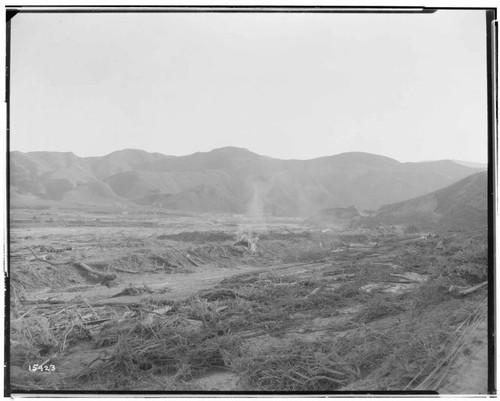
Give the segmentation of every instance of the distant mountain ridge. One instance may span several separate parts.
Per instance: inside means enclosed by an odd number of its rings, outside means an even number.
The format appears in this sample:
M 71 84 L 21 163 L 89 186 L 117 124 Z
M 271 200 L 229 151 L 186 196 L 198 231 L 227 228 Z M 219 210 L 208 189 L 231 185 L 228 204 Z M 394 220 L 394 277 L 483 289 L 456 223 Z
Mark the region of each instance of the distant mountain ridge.
M 458 160 L 452 160 L 455 162 L 462 165 L 469 167 L 483 169 L 487 169 L 488 164 L 486 163 L 482 163 L 466 161 Z
M 428 230 L 446 230 L 468 232 L 487 232 L 487 172 L 480 172 L 467 177 L 446 187 L 419 197 L 396 203 L 382 206 L 376 211 L 361 213 L 353 206 L 346 208 L 333 208 L 320 210 L 314 215 L 303 221 L 306 225 L 324 228 L 339 227 L 367 227 L 375 228 L 385 225 L 397 225 L 417 231 Z
M 382 206 L 377 213 L 377 218 L 383 223 L 412 225 L 418 228 L 433 228 L 437 227 L 449 229 L 466 231 L 485 230 L 487 226 L 487 172 L 480 172 L 441 189 L 417 198 L 389 205 Z
M 242 148 L 226 147 L 207 152 L 200 152 L 185 156 L 171 156 L 132 149 L 117 151 L 102 157 L 80 157 L 68 152 L 23 152 L 14 151 L 10 153 L 10 185 L 15 197 L 26 195 L 53 200 L 85 203 L 124 200 L 184 211 L 246 213 L 250 215 L 309 216 L 321 209 L 354 206 L 359 210 L 376 209 L 382 205 L 410 199 L 439 189 L 481 170 L 465 166 L 449 160 L 418 163 L 401 163 L 395 159 L 362 152 L 352 152 L 306 160 L 285 160 L 262 156 Z

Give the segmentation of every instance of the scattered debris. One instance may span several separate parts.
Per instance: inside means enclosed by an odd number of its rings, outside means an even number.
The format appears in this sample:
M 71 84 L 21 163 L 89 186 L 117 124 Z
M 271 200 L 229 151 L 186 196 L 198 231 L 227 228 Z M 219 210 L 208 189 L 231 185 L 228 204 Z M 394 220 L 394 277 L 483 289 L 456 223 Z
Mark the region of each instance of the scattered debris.
M 36 260 L 44 262 L 49 264 L 53 266 L 57 266 L 72 265 L 75 267 L 79 267 L 96 276 L 103 278 L 106 282 L 114 280 L 117 276 L 113 274 L 102 273 L 91 268 L 89 266 L 82 262 L 66 261 L 68 262 L 52 262 L 40 257 L 35 253 L 31 247 L 27 247 L 34 256 Z
M 110 298 L 114 298 L 124 296 L 134 296 L 139 295 L 143 293 L 153 293 L 153 292 L 150 288 L 145 285 L 142 287 L 134 287 L 131 283 L 128 287 L 124 289 L 120 292 L 111 296 Z
M 458 295 L 467 295 L 476 291 L 482 288 L 488 284 L 488 282 L 486 281 L 471 287 L 465 287 L 453 285 L 450 286 L 449 291 L 449 292 L 454 293 Z
M 173 309 L 171 306 L 167 306 L 163 307 L 154 309 L 149 313 L 159 314 L 157 315 L 163 315 L 169 312 Z
M 400 282 L 417 283 L 421 283 L 427 280 L 427 277 L 421 275 L 415 272 L 406 272 L 402 274 L 394 273 L 390 273 L 390 276 L 402 279 L 402 281 Z
M 312 295 L 316 294 L 320 289 L 322 287 L 318 287 L 304 297 L 304 299 L 306 299 Z
M 113 269 L 120 272 L 131 274 L 140 274 L 143 272 L 137 271 L 133 271 L 120 268 L 113 266 L 112 267 Z
M 241 234 L 238 239 L 233 245 L 234 246 L 246 246 L 251 254 L 255 254 L 257 251 L 257 242 L 259 239 L 259 237 L 256 237 L 252 238 L 246 234 Z
M 189 257 L 190 256 L 185 255 L 180 251 L 176 248 L 170 244 L 167 244 L 167 246 L 168 246 L 174 250 L 185 258 L 195 266 L 198 267 L 200 267 L 200 265 Z
M 214 289 L 202 291 L 198 293 L 198 298 L 204 299 L 208 301 L 215 301 L 239 297 L 244 299 L 248 299 L 247 297 L 242 295 L 231 289 L 222 288 L 220 289 Z
M 43 245 L 39 247 L 39 251 L 42 252 L 48 252 L 59 253 L 72 250 L 72 248 L 73 247 L 69 246 L 61 248 L 48 247 Z
M 279 229 L 244 227 L 245 232 L 234 242 L 234 234 L 208 232 L 181 233 L 175 240 L 194 243 L 175 247 L 158 239 L 174 240 L 175 233 L 162 236 L 149 232 L 140 238 L 133 233 L 110 239 L 114 243 L 107 248 L 93 232 L 80 241 L 71 241 L 83 261 L 58 261 L 57 248 L 43 248 L 47 255 L 37 255 L 38 245 L 28 249 L 35 259 L 48 265 L 26 264 L 26 230 L 17 236 L 12 261 L 16 266 L 10 277 L 12 303 L 11 334 L 15 384 L 20 389 L 59 389 L 110 390 L 128 385 L 150 389 L 154 382 L 161 389 L 192 389 L 219 368 L 234 378 L 227 390 L 237 389 L 260 391 L 343 391 L 408 387 L 414 389 L 425 381 L 436 387 L 448 363 L 441 364 L 449 352 L 455 352 L 454 342 L 474 319 L 467 315 L 477 304 L 487 283 L 481 272 L 487 260 L 480 251 L 446 235 L 447 253 L 437 251 L 437 238 L 392 230 L 379 233 L 367 230 L 339 232 L 331 229 L 301 231 L 291 224 L 279 221 Z M 58 367 L 77 366 L 66 376 L 52 376 L 53 383 L 44 377 L 37 383 L 19 373 L 31 360 L 45 366 L 56 363 Z M 192 277 L 177 281 L 181 274 L 167 275 L 194 269 L 190 265 L 200 267 Z M 95 276 L 108 285 L 120 285 L 120 289 L 110 290 L 97 286 Z M 440 364 L 442 369 L 432 381 L 427 376 Z M 130 285 L 123 287 L 124 274 L 133 274 Z M 245 272 L 219 268 L 245 265 Z M 224 222 L 232 233 L 243 226 Z M 35 232 L 28 245 L 40 239 L 40 232 Z M 185 215 L 176 228 L 185 226 Z M 162 293 L 168 283 L 172 292 Z M 150 227 L 136 222 L 135 227 Z
M 89 266 L 82 262 L 75 262 L 74 265 L 82 268 L 88 272 L 93 274 L 99 277 L 101 277 L 106 281 L 111 281 L 117 278 L 118 277 L 114 274 L 108 274 L 99 272 L 89 267 Z

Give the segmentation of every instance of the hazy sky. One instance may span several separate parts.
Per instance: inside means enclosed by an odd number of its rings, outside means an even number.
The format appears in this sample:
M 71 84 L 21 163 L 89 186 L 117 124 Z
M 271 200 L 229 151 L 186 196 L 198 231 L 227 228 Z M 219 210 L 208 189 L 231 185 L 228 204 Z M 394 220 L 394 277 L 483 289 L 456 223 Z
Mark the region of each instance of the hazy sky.
M 362 151 L 384 155 L 403 161 L 418 161 L 450 158 L 480 162 L 487 161 L 487 108 L 485 15 L 484 11 L 439 11 L 433 14 L 129 14 L 19 14 L 12 20 L 11 89 L 11 150 L 31 151 L 36 150 L 71 151 L 80 156 L 99 156 L 124 148 L 135 148 L 175 155 L 183 155 L 225 146 L 239 146 L 272 157 L 305 159 L 351 151 Z

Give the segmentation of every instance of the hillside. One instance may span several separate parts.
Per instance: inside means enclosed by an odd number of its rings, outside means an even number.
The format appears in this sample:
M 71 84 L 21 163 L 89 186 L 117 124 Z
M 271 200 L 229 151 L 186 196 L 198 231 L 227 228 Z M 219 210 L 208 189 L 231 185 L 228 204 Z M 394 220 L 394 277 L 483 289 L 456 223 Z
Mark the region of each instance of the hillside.
M 353 221 L 361 219 L 361 215 L 355 207 L 352 206 L 348 208 L 335 208 L 323 209 L 319 211 L 313 216 L 305 220 L 304 224 L 308 226 L 323 227 L 344 227 L 350 225 Z
M 259 155 L 242 148 L 228 147 L 200 153 L 184 156 L 171 156 L 131 149 L 114 152 L 106 156 L 81 158 L 71 153 L 43 152 L 10 152 L 10 189 L 20 195 L 28 195 L 51 201 L 77 201 L 81 203 L 130 201 L 184 211 L 246 213 L 250 215 L 310 216 L 321 209 L 355 207 L 359 210 L 376 209 L 383 205 L 417 197 L 449 185 L 480 170 L 462 165 L 449 160 L 419 163 L 402 163 L 391 158 L 360 152 L 353 152 L 307 160 L 283 160 Z
M 104 180 L 112 189 L 116 195 L 132 200 L 153 194 L 175 194 L 197 186 L 224 179 L 224 174 L 215 172 L 192 171 L 186 172 L 156 172 L 132 170 L 114 175 Z
M 465 166 L 474 168 L 487 169 L 487 163 L 482 163 L 472 162 L 460 160 L 452 160 L 457 163 Z
M 433 228 L 438 226 L 444 229 L 461 230 L 465 231 L 484 230 L 487 226 L 487 172 L 481 172 L 468 177 L 435 192 L 413 199 L 381 207 L 376 216 L 380 221 L 386 223 L 412 225 L 418 228 Z
M 92 157 L 84 158 L 83 161 L 86 167 L 99 179 L 104 179 L 116 174 L 137 170 L 147 169 L 151 165 L 156 162 L 170 158 L 168 156 L 157 153 L 149 153 L 142 150 L 132 149 L 126 149 L 117 151 L 102 157 Z

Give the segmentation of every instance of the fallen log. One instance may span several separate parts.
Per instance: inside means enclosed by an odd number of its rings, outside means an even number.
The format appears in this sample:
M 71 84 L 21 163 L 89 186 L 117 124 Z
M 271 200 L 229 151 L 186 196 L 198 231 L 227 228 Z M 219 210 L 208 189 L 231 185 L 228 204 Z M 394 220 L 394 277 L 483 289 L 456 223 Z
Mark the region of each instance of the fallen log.
M 201 264 L 205 263 L 204 262 L 200 257 L 193 255 L 187 255 L 191 258 L 196 259 L 194 260 Z
M 103 324 L 104 323 L 112 319 L 110 318 L 105 318 L 107 319 L 102 319 L 90 321 L 83 322 L 82 321 L 83 325 L 90 326 L 94 325 L 94 326 Z M 71 327 L 71 325 L 67 325 L 61 324 L 63 325 L 57 325 L 56 323 L 57 328 L 63 330 L 69 327 Z
M 166 258 L 156 254 L 152 254 L 152 256 L 155 260 L 160 262 L 169 267 L 178 267 L 178 266 L 171 263 L 169 259 Z
M 339 277 L 334 277 L 330 280 L 328 281 L 355 281 L 355 276 L 343 276 Z
M 402 279 L 410 283 L 420 283 L 424 280 L 420 280 L 416 278 L 414 278 L 408 275 L 404 274 L 390 273 L 390 276 Z
M 322 273 L 322 276 L 335 276 L 347 274 L 343 269 L 342 270 L 328 271 Z
M 41 299 L 35 300 L 31 299 L 27 299 L 22 302 L 25 304 L 38 304 L 36 305 L 43 304 L 52 305 L 61 304 L 65 304 L 69 302 L 67 301 L 62 300 L 46 299 Z
M 153 273 L 158 273 L 159 271 L 160 270 L 150 269 L 139 271 L 133 271 L 120 268 L 119 268 L 112 266 L 113 269 L 120 272 L 131 274 Z M 165 269 L 169 267 L 161 267 Z
M 299 262 L 297 263 L 293 263 L 278 265 L 270 266 L 262 268 L 257 268 L 254 270 L 247 272 L 238 273 L 228 277 L 221 281 L 220 285 L 221 284 L 234 281 L 236 279 L 243 279 L 244 277 L 248 277 L 256 275 L 263 273 L 273 273 L 277 271 L 295 268 L 296 267 L 306 267 L 325 266 L 325 262 Z
M 133 271 L 119 268 L 112 266 L 113 269 L 120 272 L 131 274 L 138 274 L 143 273 L 138 271 Z
M 36 261 L 37 260 L 54 266 L 73 265 L 74 267 L 78 267 L 82 268 L 90 273 L 103 278 L 104 280 L 109 281 L 116 279 L 117 275 L 102 273 L 91 268 L 87 265 L 85 263 L 81 262 L 68 261 L 55 263 L 44 259 L 39 257 L 34 251 L 31 247 L 27 247 L 34 256 Z
M 36 254 L 32 248 L 28 246 L 27 248 L 28 248 L 33 255 L 35 260 L 39 261 L 44 262 L 53 266 L 60 266 L 69 264 L 69 262 L 61 262 L 57 263 L 46 260 L 44 257 L 40 257 Z
M 420 283 L 419 281 L 403 280 L 393 280 L 381 279 L 376 281 L 379 281 L 377 282 L 392 283 L 407 284 L 411 284 Z
M 84 322 L 84 325 L 98 325 L 110 320 L 112 319 L 108 318 L 105 318 L 107 319 L 102 319 L 90 321 Z
M 90 302 L 90 305 L 95 306 L 108 306 L 125 307 L 130 309 L 132 308 L 136 308 L 140 309 L 143 305 L 139 303 L 137 299 L 135 297 L 133 300 L 127 301 L 117 300 L 119 301 L 113 301 L 113 299 L 103 300 L 99 300 Z
M 89 266 L 82 262 L 75 262 L 74 265 L 82 268 L 90 273 L 103 278 L 107 281 L 115 280 L 117 276 L 114 274 L 108 274 L 99 272 L 89 267 Z
M 303 299 L 307 299 L 310 296 L 315 294 L 319 291 L 321 287 L 318 287 L 311 292 L 305 296 L 304 295 Z
M 166 245 L 170 247 L 177 252 L 185 258 L 195 266 L 198 267 L 200 267 L 200 265 L 193 260 L 187 256 L 185 255 L 180 251 L 176 248 L 170 244 L 168 244 Z
M 461 290 L 460 290 L 456 293 L 459 295 L 467 295 L 473 292 L 474 292 L 488 284 L 488 280 L 477 285 Z
M 239 293 L 233 290 L 225 288 L 221 288 L 219 289 L 212 289 L 201 291 L 197 294 L 200 298 L 205 299 L 208 301 L 214 301 L 226 299 L 231 298 L 242 298 L 250 301 L 250 298 Z

